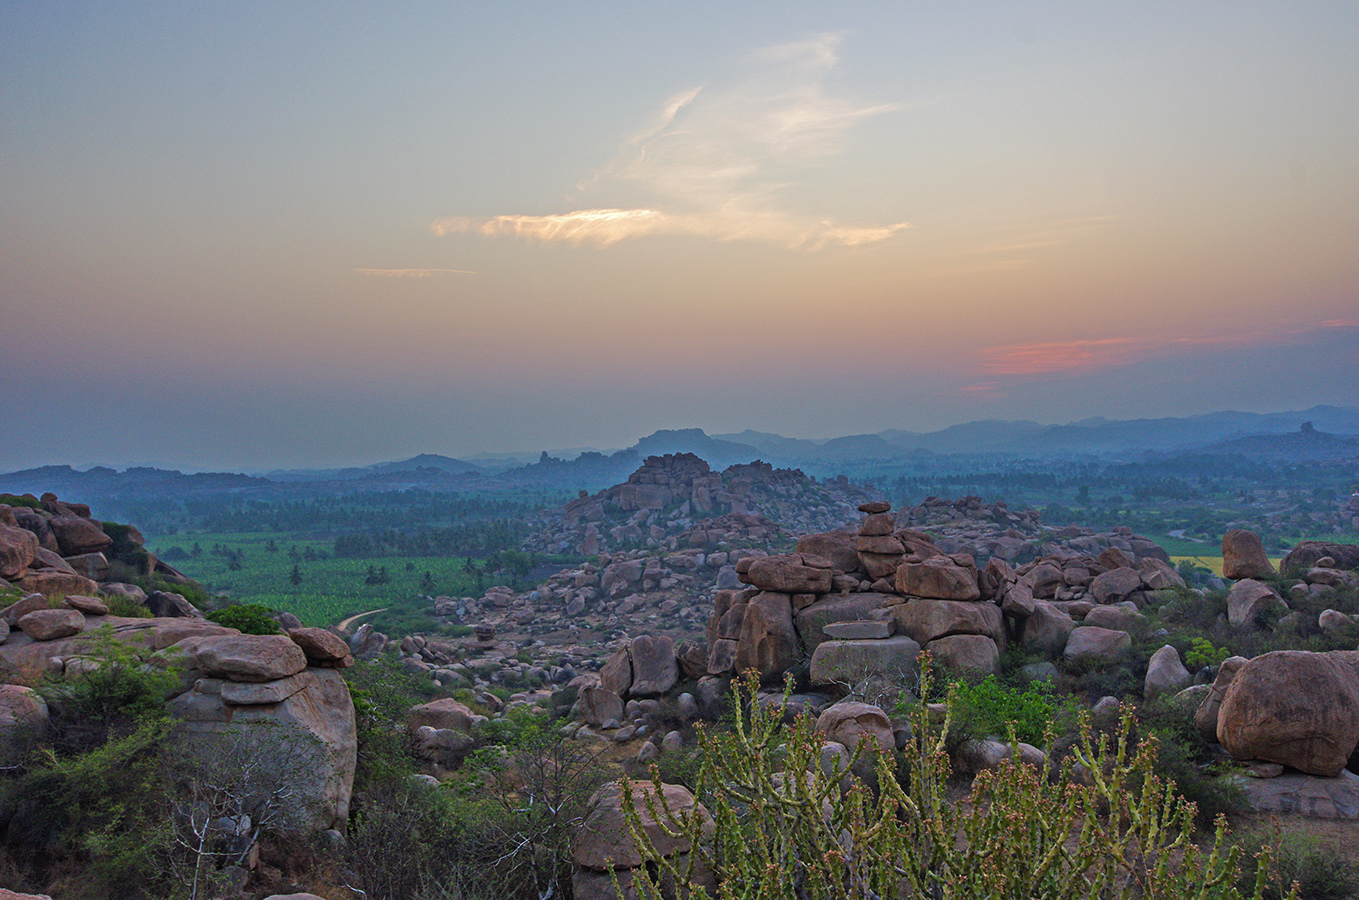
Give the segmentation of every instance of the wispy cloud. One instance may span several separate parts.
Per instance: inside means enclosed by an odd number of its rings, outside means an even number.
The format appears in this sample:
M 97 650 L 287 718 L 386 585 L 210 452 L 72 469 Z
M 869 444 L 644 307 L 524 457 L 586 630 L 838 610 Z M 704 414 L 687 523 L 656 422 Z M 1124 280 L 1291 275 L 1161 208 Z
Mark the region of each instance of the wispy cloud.
M 963 391 L 987 394 L 1000 392 L 1006 384 L 1027 379 L 1093 373 L 1207 348 L 1259 348 L 1279 343 L 1296 344 L 1314 340 L 1321 332 L 1337 329 L 1359 329 L 1359 320 L 1337 319 L 1274 329 L 1166 337 L 1112 337 L 1051 342 L 1033 342 L 987 347 L 978 352 L 977 365 L 988 380 L 965 386 Z
M 352 270 L 357 274 L 371 277 L 392 278 L 428 278 L 450 274 L 478 275 L 476 271 L 446 268 L 356 268 Z
M 829 94 L 824 81 L 838 63 L 839 35 L 825 34 L 803 41 L 763 49 L 748 60 L 749 74 L 726 85 L 704 85 L 677 92 L 663 102 L 651 122 L 624 141 L 612 160 L 576 186 L 583 195 L 599 190 L 635 192 L 646 201 L 635 208 L 589 208 L 548 215 L 503 215 L 477 220 L 460 217 L 435 220 L 429 228 L 437 235 L 465 232 L 606 246 L 631 238 L 659 234 L 694 235 L 722 241 L 753 240 L 809 249 L 880 242 L 911 226 L 905 221 L 877 224 L 846 222 L 836 217 L 791 208 L 784 198 L 788 188 L 803 179 L 812 165 L 821 165 L 843 152 L 849 131 L 864 119 L 900 109 L 892 103 L 868 104 Z

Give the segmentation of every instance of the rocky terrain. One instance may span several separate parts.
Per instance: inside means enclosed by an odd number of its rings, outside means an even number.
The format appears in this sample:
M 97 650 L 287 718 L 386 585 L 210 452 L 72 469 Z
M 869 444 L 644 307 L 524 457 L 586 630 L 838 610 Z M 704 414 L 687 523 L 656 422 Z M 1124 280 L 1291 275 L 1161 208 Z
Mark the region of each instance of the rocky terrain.
M 392 662 L 438 697 L 404 711 L 401 736 L 427 785 L 457 778 L 496 720 L 553 715 L 563 740 L 631 770 L 693 751 L 692 723 L 717 716 L 740 673 L 754 673 L 761 707 L 813 716 L 827 771 L 841 772 L 864 740 L 887 752 L 905 747 L 912 733 L 896 702 L 918 689 L 922 659 L 947 676 L 971 680 L 1002 673 L 1007 653 L 1025 661 L 1015 676 L 1034 684 L 1124 667 L 1139 673 L 1135 696 L 1081 695 L 1079 699 L 1106 727 L 1124 702 L 1161 703 L 1217 752 L 1257 811 L 1359 821 L 1359 777 L 1348 769 L 1359 739 L 1359 650 L 1354 649 L 1359 548 L 1305 541 L 1275 567 L 1255 533 L 1234 529 L 1222 537 L 1223 579 L 1188 586 L 1160 547 L 1122 527 L 1105 532 L 1044 525 L 1037 513 L 970 496 L 951 502 L 934 497 L 900 511 L 848 484 L 819 485 L 797 473 L 756 465 L 712 473 L 702 461 L 682 455 L 649 458 L 628 482 L 572 502 L 531 540 L 532 547 L 595 551 L 592 561 L 560 571 L 530 591 L 494 586 L 479 597 L 430 597 L 431 613 L 471 629 L 466 637 L 305 628 L 286 612 L 275 616 L 282 633 L 251 635 L 210 622 L 179 592 L 145 589 L 116 579 L 133 574 L 184 579 L 142 549 L 135 528 L 98 522 L 87 509 L 49 495 L 0 508 L 0 567 L 14 600 L 0 614 L 0 771 L 20 771 L 55 730 L 48 705 L 105 663 L 99 642 L 115 638 L 177 676 L 166 702 L 178 743 L 205 761 L 229 756 L 228 738 L 249 741 L 288 777 L 289 822 L 297 835 L 323 835 L 331 847 L 345 846 L 358 754 L 358 725 L 343 671 L 367 660 Z M 614 779 L 591 796 L 572 844 L 575 898 L 612 897 L 643 865 L 627 832 L 621 783 Z M 1322 652 L 1286 649 L 1192 665 L 1161 626 L 1171 611 L 1208 603 L 1212 592 L 1226 600 L 1215 633 L 1329 635 L 1347 648 Z M 955 772 L 996 768 L 1018 751 L 1021 761 L 1042 761 L 1045 750 L 983 733 L 952 747 Z M 632 782 L 634 796 L 659 790 L 652 803 L 707 815 L 682 785 Z M 261 863 L 253 831 L 226 827 L 242 843 L 239 884 Z M 651 837 L 665 855 L 685 850 L 657 826 Z M 782 510 L 813 529 L 794 529 L 771 518 Z M 279 747 L 280 728 L 302 742 Z

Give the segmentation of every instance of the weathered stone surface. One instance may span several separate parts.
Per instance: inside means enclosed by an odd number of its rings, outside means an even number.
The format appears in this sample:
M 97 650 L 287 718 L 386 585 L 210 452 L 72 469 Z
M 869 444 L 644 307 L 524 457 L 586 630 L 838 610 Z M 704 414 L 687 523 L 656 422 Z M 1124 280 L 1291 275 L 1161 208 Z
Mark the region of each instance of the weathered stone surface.
M 1055 655 L 1063 653 L 1071 633 L 1077 627 L 1075 621 L 1065 612 L 1047 601 L 1035 600 L 1033 612 L 1021 621 L 1019 632 L 1019 643 L 1025 648 Z
M 346 668 L 354 662 L 349 646 L 342 638 L 322 628 L 310 627 L 290 628 L 287 633 L 290 639 L 301 648 L 309 664 L 330 668 Z
M 1236 580 L 1243 579 L 1257 579 L 1262 577 L 1275 576 L 1277 572 L 1265 553 L 1261 540 L 1255 533 L 1244 529 L 1233 529 L 1225 533 L 1222 541 L 1223 573 L 1225 578 Z
M 769 682 L 781 681 L 782 675 L 802 657 L 802 647 L 793 624 L 791 602 L 788 594 L 765 591 L 752 598 L 747 607 L 736 652 L 735 667 L 738 672 L 750 668 L 756 669 L 762 681 Z
M 894 622 L 890 619 L 873 619 L 831 623 L 824 625 L 822 629 L 827 638 L 838 640 L 872 640 L 888 638 L 894 633 Z
M 1116 603 L 1126 599 L 1128 595 L 1142 587 L 1142 579 L 1137 570 L 1129 567 L 1119 567 L 1096 576 L 1091 583 L 1088 590 L 1095 602 L 1101 604 Z
M 354 709 L 346 684 L 337 670 L 311 669 L 299 676 L 304 685 L 281 702 L 229 707 L 220 695 L 189 691 L 170 701 L 169 709 L 180 721 L 174 734 L 196 757 L 210 761 L 222 757 L 231 747 L 265 755 L 267 771 L 285 774 L 296 789 L 294 815 L 288 817 L 285 833 L 299 837 L 329 828 L 346 827 L 356 761 L 357 737 Z M 287 642 L 301 656 L 301 650 Z
M 485 718 L 475 714 L 464 704 L 451 698 L 444 698 L 413 707 L 406 713 L 406 725 L 408 732 L 412 733 L 421 726 L 428 726 L 437 730 L 452 729 L 470 734 L 475 724 Z
M 55 552 L 39 547 L 35 553 L 33 561 L 29 568 L 52 570 L 72 574 L 77 574 L 75 569 L 64 559 Z
M 0 578 L 15 580 L 24 575 L 34 559 L 39 546 L 38 538 L 31 532 L 23 528 L 0 523 Z
M 0 888 L 0 900 L 54 900 L 51 896 L 46 894 L 40 895 L 16 892 L 5 888 Z
M 710 675 L 721 675 L 733 671 L 735 664 L 737 641 L 729 639 L 717 639 L 710 645 L 706 671 Z
M 624 713 L 624 705 L 622 700 L 616 693 L 597 686 L 586 686 L 579 691 L 580 712 L 584 720 L 591 726 L 598 727 L 609 721 L 621 721 Z
M 948 557 L 939 556 L 930 558 L 918 563 L 903 563 L 896 570 L 896 587 L 899 592 L 909 596 L 935 599 L 965 601 L 980 599 L 980 594 L 975 571 L 958 565 Z
M 1296 772 L 1287 772 L 1272 778 L 1238 778 L 1234 780 L 1244 791 L 1247 804 L 1253 811 L 1265 814 L 1294 815 L 1312 818 L 1354 820 L 1359 818 L 1359 776 L 1345 769 L 1335 778 L 1323 778 Z
M 852 752 L 862 740 L 872 741 L 881 751 L 889 753 L 895 749 L 895 740 L 890 721 L 885 712 L 877 706 L 850 700 L 843 700 L 825 709 L 817 719 L 816 730 L 829 740 L 842 744 Z
M 572 857 L 578 865 L 601 871 L 611 868 L 634 868 L 642 864 L 642 857 L 632 838 L 624 808 L 624 786 L 619 782 L 611 782 L 599 788 L 590 799 L 585 817 L 573 846 Z M 659 792 L 650 781 L 630 781 L 627 786 L 640 829 L 659 853 L 667 857 L 688 850 L 688 839 L 669 822 L 670 816 L 697 814 L 702 822 L 701 833 L 709 837 L 715 829 L 710 815 L 686 787 L 662 783 Z M 652 815 L 651 808 L 655 808 L 661 821 Z
M 30 568 L 26 574 L 14 582 L 16 586 L 26 591 L 52 596 L 75 594 L 89 595 L 97 592 L 99 586 L 90 579 L 73 573 L 50 569 L 40 570 Z
M 1112 606 L 1097 606 L 1090 610 L 1082 621 L 1086 625 L 1125 631 L 1132 633 L 1144 629 L 1146 624 L 1146 617 L 1134 609 L 1127 608 L 1127 604 Z
M 1218 714 L 1217 737 L 1223 747 L 1237 759 L 1258 759 L 1281 763 L 1314 775 L 1336 777 L 1359 744 L 1359 651 L 1316 653 L 1301 651 L 1275 651 L 1252 659 L 1240 668 L 1227 689 Z
M 908 677 L 915 672 L 920 645 L 909 637 L 899 635 L 889 638 L 873 640 L 827 640 L 820 643 L 813 653 L 810 665 L 810 678 L 813 684 L 827 685 L 836 684 L 856 684 L 866 678 L 876 678 L 900 680 Z
M 1194 716 L 1194 724 L 1204 742 L 1217 743 L 1217 728 L 1220 705 L 1237 671 L 1249 661 L 1245 657 L 1234 656 L 1226 659 L 1219 665 L 1217 673 L 1207 695 L 1201 702 Z
M 100 598 L 77 595 L 70 595 L 61 602 L 62 607 L 76 610 L 87 616 L 100 616 L 107 615 L 109 611 L 107 604 Z
M 1127 632 L 1090 626 L 1080 626 L 1071 631 L 1063 654 L 1066 659 L 1073 661 L 1088 659 L 1103 663 L 1115 661 L 1128 653 L 1131 649 L 1131 637 Z
M 1001 599 L 1001 611 L 1016 618 L 1026 618 L 1034 612 L 1036 601 L 1029 585 L 1022 583 L 1015 583 L 999 589 L 1003 591 Z
M 1269 616 L 1272 612 L 1281 615 L 1287 612 L 1288 607 L 1281 597 L 1269 585 L 1247 578 L 1237 582 L 1231 589 L 1228 595 L 1228 621 L 1235 627 L 1256 627 L 1260 618 Z
M 790 594 L 807 592 L 821 594 L 830 592 L 833 571 L 829 559 L 824 567 L 815 567 L 806 564 L 809 554 L 789 554 L 756 559 L 742 576 L 742 580 L 764 591 Z
M 17 625 L 18 620 L 32 611 L 50 608 L 47 597 L 41 594 L 28 594 L 4 609 L 2 616 L 8 624 L 12 626 Z
M 896 570 L 904 558 L 904 554 L 881 554 L 861 551 L 858 555 L 860 567 L 868 576 L 870 580 L 891 579 L 895 577 Z
M 1283 572 L 1294 573 L 1318 565 L 1321 559 L 1329 558 L 1333 561 L 1330 567 L 1351 570 L 1359 569 L 1359 545 L 1317 541 L 1303 541 L 1294 547 L 1281 561 L 1280 568 Z
M 77 609 L 37 609 L 24 615 L 17 622 L 18 627 L 34 641 L 50 641 L 71 636 L 82 632 L 84 624 L 84 617 Z
M 856 549 L 856 536 L 851 532 L 841 531 L 805 535 L 799 538 L 796 549 L 800 553 L 808 553 L 830 559 L 833 568 L 842 572 L 853 572 L 859 568 L 859 561 Z
M 984 635 L 956 634 L 938 638 L 928 643 L 924 649 L 932 655 L 935 664 L 944 671 L 954 674 L 984 675 L 998 672 L 1000 650 L 992 639 Z
M 1137 569 L 1142 578 L 1144 584 L 1151 590 L 1163 590 L 1186 587 L 1184 580 L 1177 570 L 1164 561 L 1151 557 L 1143 557 L 1138 561 Z
M 93 522 L 86 518 L 74 516 L 55 516 L 47 522 L 57 541 L 59 553 L 63 556 L 70 556 L 103 551 L 111 546 L 114 541 Z
M 1178 651 L 1171 645 L 1167 644 L 1156 651 L 1150 659 L 1144 682 L 1144 699 L 1151 700 L 1166 694 L 1176 693 L 1188 686 L 1193 678 L 1181 661 Z
M 306 658 L 301 648 L 285 635 L 238 635 L 202 639 L 197 645 L 194 655 L 195 666 L 208 677 L 219 677 L 234 681 L 253 682 L 271 681 L 297 674 L 306 668 Z
M 0 684 L 0 766 L 11 767 L 20 765 L 33 747 L 49 735 L 49 717 L 47 705 L 41 696 L 31 688 L 10 684 Z
M 203 614 L 195 607 L 181 594 L 170 592 L 154 591 L 146 597 L 145 605 L 154 617 L 173 617 L 202 618 Z
M 622 697 L 626 697 L 633 681 L 631 659 L 628 647 L 622 647 L 611 655 L 600 670 L 600 686 Z
M 663 635 L 658 636 L 642 635 L 633 639 L 631 646 L 633 680 L 630 690 L 632 696 L 642 697 L 663 695 L 670 691 L 678 681 L 679 673 L 673 638 Z
M 924 646 L 938 638 L 950 635 L 985 635 L 998 645 L 1006 639 L 1001 608 L 991 603 L 969 602 L 912 598 L 891 608 L 898 632 L 909 636 Z
M 305 672 L 273 681 L 249 683 L 243 682 L 221 681 L 218 692 L 224 702 L 236 705 L 258 705 L 282 702 L 304 688 L 308 683 Z
M 857 621 L 869 618 L 874 611 L 900 603 L 901 598 L 894 595 L 871 592 L 826 597 L 798 611 L 795 620 L 805 653 L 810 656 L 820 642 L 827 639 L 823 628 L 830 623 Z

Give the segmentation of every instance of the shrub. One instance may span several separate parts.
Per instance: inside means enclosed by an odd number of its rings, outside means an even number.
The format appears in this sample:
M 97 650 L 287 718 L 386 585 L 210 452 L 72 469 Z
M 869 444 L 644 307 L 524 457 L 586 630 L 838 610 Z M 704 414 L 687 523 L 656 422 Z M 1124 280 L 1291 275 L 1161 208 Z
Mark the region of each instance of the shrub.
M 645 811 L 668 831 L 687 837 L 689 853 L 664 858 L 642 828 L 636 804 L 626 789 L 623 805 L 632 836 L 648 865 L 632 870 L 634 887 L 649 900 L 664 896 L 661 883 L 688 883 L 700 865 L 712 870 L 723 898 L 967 897 L 976 898 L 1240 898 L 1233 881 L 1240 853 L 1228 844 L 1222 822 L 1206 851 L 1191 841 L 1194 809 L 1156 775 L 1156 742 L 1131 740 L 1131 714 L 1125 714 L 1114 742 L 1095 736 L 1085 722 L 1073 755 L 1087 780 L 1073 781 L 1069 767 L 1058 774 L 1012 761 L 976 777 L 968 803 L 949 803 L 944 796 L 949 767 L 945 747 L 951 716 L 936 725 L 924 703 L 913 711 L 913 737 L 904 753 L 905 785 L 896 781 L 890 756 L 879 754 L 877 798 L 858 779 L 842 794 L 839 771 L 825 776 L 819 766 L 821 739 L 805 716 L 785 731 L 780 710 L 766 712 L 740 701 L 732 733 L 704 739 L 699 793 L 716 823 L 708 839 L 700 813 L 675 814 L 648 804 Z M 752 677 L 734 689 L 753 695 L 758 686 Z M 1261 877 L 1253 892 L 1257 899 L 1265 885 Z M 710 896 L 703 888 L 692 896 Z
M 260 604 L 244 604 L 227 606 L 207 614 L 207 619 L 227 627 L 235 628 L 244 634 L 255 635 L 265 635 L 276 634 L 280 632 L 278 624 L 272 617 L 272 611 Z
M 1335 849 L 1323 843 L 1314 835 L 1297 831 L 1282 832 L 1276 820 L 1273 827 L 1248 834 L 1241 843 L 1245 853 L 1257 853 L 1265 849 L 1276 859 L 1275 868 L 1264 887 L 1263 900 L 1279 900 L 1287 895 L 1289 886 L 1296 883 L 1299 889 L 1298 895 L 1305 900 L 1345 900 L 1359 891 L 1359 875 Z
M 133 618 L 153 618 L 152 613 L 145 605 L 131 598 L 118 594 L 110 594 L 103 598 L 109 610 L 109 615 L 113 616 Z
M 994 735 L 1004 738 L 1011 727 L 1019 741 L 1037 745 L 1043 745 L 1046 731 L 1060 719 L 1075 724 L 1075 705 L 1071 698 L 1057 699 L 1051 686 L 1045 683 L 1034 683 L 1023 689 L 1005 686 L 993 675 L 975 683 L 959 682 L 954 685 L 952 696 L 955 728 L 971 737 Z
M 1190 671 L 1196 671 L 1205 667 L 1217 666 L 1231 654 L 1227 648 L 1216 648 L 1211 641 L 1203 637 L 1194 637 L 1191 642 L 1190 648 L 1185 654 L 1185 663 Z

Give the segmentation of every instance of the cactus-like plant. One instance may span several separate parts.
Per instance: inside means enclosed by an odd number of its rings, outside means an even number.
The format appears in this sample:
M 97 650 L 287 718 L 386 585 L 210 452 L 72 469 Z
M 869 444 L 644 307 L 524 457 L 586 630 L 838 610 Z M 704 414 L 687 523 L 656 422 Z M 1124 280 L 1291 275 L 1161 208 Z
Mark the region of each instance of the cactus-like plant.
M 691 851 L 666 858 L 646 835 L 631 796 L 623 804 L 633 838 L 647 864 L 632 871 L 631 891 L 648 900 L 670 897 L 733 900 L 888 900 L 894 898 L 993 900 L 1114 900 L 1242 900 L 1236 885 L 1239 855 L 1221 819 L 1210 847 L 1194 843 L 1194 808 L 1155 774 L 1156 741 L 1132 742 L 1130 710 L 1113 740 L 1095 736 L 1086 720 L 1072 759 L 1059 771 L 1019 763 L 1017 751 L 1003 766 L 977 775 L 967 799 L 951 803 L 944 792 L 950 769 L 945 745 L 951 716 L 937 717 L 922 701 L 912 708 L 912 738 L 899 760 L 878 751 L 872 741 L 862 741 L 848 766 L 822 766 L 822 740 L 807 717 L 783 728 L 781 708 L 761 708 L 754 700 L 758 682 L 750 676 L 734 685 L 736 715 L 730 734 L 704 734 L 697 796 L 710 809 L 715 830 L 700 808 L 681 813 L 657 808 L 649 791 L 644 802 L 651 819 L 675 836 L 684 836 Z M 877 791 L 848 773 L 863 752 L 877 754 Z M 1259 858 L 1254 899 L 1261 897 L 1269 859 Z

